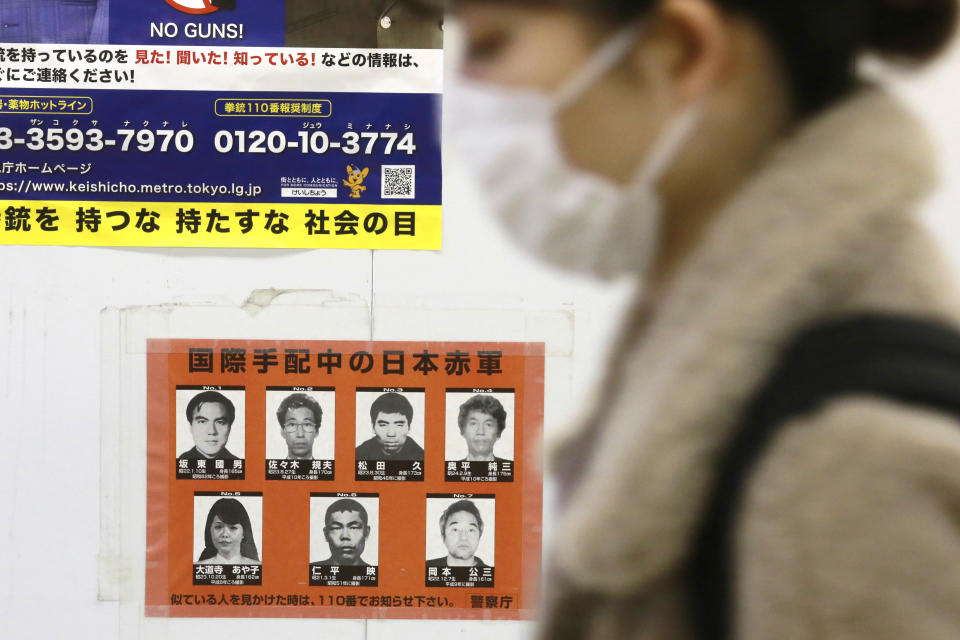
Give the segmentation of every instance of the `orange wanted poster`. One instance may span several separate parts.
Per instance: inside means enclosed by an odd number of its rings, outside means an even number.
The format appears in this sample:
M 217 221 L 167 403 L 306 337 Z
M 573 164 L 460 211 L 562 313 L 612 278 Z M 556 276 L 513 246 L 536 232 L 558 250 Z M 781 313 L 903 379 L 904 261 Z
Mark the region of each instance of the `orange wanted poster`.
M 150 340 L 148 346 L 148 478 L 146 573 L 146 614 L 151 616 L 523 619 L 531 617 L 540 572 L 542 483 L 540 451 L 543 404 L 544 350 L 543 343 L 440 343 L 414 342 Z

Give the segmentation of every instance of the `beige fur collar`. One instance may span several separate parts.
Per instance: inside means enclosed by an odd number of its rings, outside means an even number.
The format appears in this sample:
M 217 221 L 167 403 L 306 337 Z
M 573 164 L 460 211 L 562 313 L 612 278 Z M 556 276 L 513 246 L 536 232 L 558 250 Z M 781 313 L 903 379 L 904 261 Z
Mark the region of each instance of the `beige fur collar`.
M 574 586 L 611 593 L 635 592 L 665 576 L 682 559 L 711 481 L 711 460 L 735 425 L 740 410 L 773 361 L 781 345 L 800 327 L 815 319 L 858 306 L 853 300 L 862 280 L 882 267 L 889 248 L 905 233 L 916 233 L 907 211 L 932 183 L 929 148 L 922 129 L 890 96 L 877 90 L 866 89 L 810 122 L 781 144 L 761 171 L 727 207 L 657 305 L 641 338 L 626 345 L 620 376 L 621 392 L 600 401 L 612 403 L 600 428 L 596 450 L 557 527 L 555 564 Z

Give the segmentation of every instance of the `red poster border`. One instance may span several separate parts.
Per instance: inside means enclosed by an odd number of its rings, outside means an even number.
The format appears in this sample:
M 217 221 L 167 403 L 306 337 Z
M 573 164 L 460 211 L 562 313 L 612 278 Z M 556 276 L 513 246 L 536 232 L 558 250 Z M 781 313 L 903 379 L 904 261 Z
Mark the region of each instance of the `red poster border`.
M 145 588 L 145 614 L 150 617 L 205 617 L 520 620 L 533 618 L 541 572 L 542 494 L 542 437 L 545 349 L 543 343 L 238 340 L 149 340 L 147 348 L 147 505 Z M 408 527 L 417 532 L 423 513 L 416 503 L 429 493 L 494 493 L 498 495 L 496 550 L 497 581 L 494 588 L 448 588 L 423 586 L 423 571 L 414 569 L 423 551 L 423 544 L 412 545 L 409 574 L 403 575 L 406 590 L 419 581 L 418 591 L 429 596 L 453 596 L 464 605 L 455 608 L 232 605 L 192 604 L 188 606 L 171 604 L 174 583 L 192 575 L 189 564 L 171 565 L 171 527 L 192 527 L 192 521 L 175 525 L 170 522 L 171 499 L 186 491 L 251 491 L 282 486 L 264 479 L 259 446 L 250 447 L 251 436 L 262 423 L 248 413 L 246 437 L 248 442 L 246 481 L 174 480 L 175 442 L 173 395 L 176 386 L 204 384 L 235 385 L 247 381 L 248 407 L 260 406 L 249 398 L 251 390 L 275 386 L 319 386 L 337 388 L 337 479 L 332 482 L 297 482 L 303 492 L 362 491 L 395 495 L 387 509 L 388 519 L 405 510 L 395 505 L 401 486 L 410 497 L 406 499 Z M 354 407 L 351 389 L 379 386 L 427 389 L 428 416 L 435 414 L 447 388 L 515 388 L 522 415 L 517 415 L 517 476 L 512 483 L 454 483 L 436 479 L 442 472 L 442 459 L 437 463 L 436 443 L 445 421 L 427 428 L 426 476 L 425 482 L 354 482 L 353 456 L 340 455 L 352 448 L 354 419 L 346 421 Z M 343 370 L 351 353 L 365 350 L 379 358 L 385 350 L 404 351 L 409 357 L 424 350 L 440 355 L 440 370 L 428 376 L 408 372 L 403 376 L 386 376 L 376 369 L 369 375 L 339 372 L 327 377 L 326 371 L 312 376 L 282 375 L 284 349 L 308 349 L 313 358 L 329 349 L 343 353 Z M 245 348 L 250 355 L 255 349 L 275 348 L 280 356 L 278 371 L 259 377 L 248 362 L 246 374 L 199 375 L 186 373 L 190 348 Z M 390 595 L 383 588 L 312 587 L 299 581 L 286 587 L 229 587 L 189 586 L 189 591 L 198 595 L 272 593 Z M 457 350 L 475 355 L 480 351 L 502 351 L 503 375 L 480 375 L 474 370 L 463 376 L 447 375 L 443 367 L 443 355 Z M 469 605 L 471 595 L 496 596 L 513 593 L 516 608 L 474 608 Z M 518 537 L 500 535 L 501 523 L 512 532 L 517 529 L 511 514 L 501 515 L 501 504 L 511 503 L 520 506 Z M 265 556 L 265 581 L 272 560 Z M 502 582 L 512 575 L 518 577 L 505 588 Z

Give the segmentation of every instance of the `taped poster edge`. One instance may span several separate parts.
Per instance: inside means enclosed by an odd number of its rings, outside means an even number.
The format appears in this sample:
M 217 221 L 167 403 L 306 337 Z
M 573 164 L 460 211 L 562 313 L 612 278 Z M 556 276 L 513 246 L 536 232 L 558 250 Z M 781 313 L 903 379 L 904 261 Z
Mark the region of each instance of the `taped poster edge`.
M 551 420 L 550 405 L 571 393 L 572 375 L 573 316 L 569 308 L 543 309 L 492 310 L 378 306 L 373 314 L 366 302 L 354 296 L 312 291 L 256 292 L 245 305 L 177 305 L 103 310 L 101 321 L 101 510 L 98 582 L 100 600 L 120 603 L 122 636 L 136 638 L 168 637 L 168 626 L 202 625 L 213 620 L 197 618 L 145 618 L 144 611 L 146 512 L 146 476 L 142 463 L 146 454 L 146 339 L 151 338 L 241 338 L 299 339 L 316 335 L 321 326 L 326 340 L 409 340 L 543 342 L 547 345 L 544 396 L 545 423 Z M 227 624 L 242 637 L 260 637 L 269 622 L 274 633 L 278 619 L 217 619 L 219 625 Z M 381 622 L 324 619 L 325 631 L 349 633 L 358 624 Z M 478 322 L 481 316 L 496 320 L 489 325 Z M 538 559 L 525 569 L 540 571 Z M 298 314 L 288 314 L 289 306 L 298 306 Z M 501 625 L 515 625 L 524 623 L 504 620 Z M 276 312 L 283 313 L 283 322 L 277 322 Z M 294 624 L 302 618 L 287 618 Z

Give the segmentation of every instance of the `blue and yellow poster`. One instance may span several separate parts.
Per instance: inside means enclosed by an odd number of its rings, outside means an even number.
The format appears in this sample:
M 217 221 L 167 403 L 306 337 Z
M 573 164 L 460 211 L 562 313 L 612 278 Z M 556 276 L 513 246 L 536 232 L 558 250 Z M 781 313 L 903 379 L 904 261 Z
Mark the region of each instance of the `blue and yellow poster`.
M 440 96 L 442 89 L 443 4 L 437 1 L 215 0 L 9 0 L 0 5 L 0 235 L 1 244 L 130 246 L 412 249 L 440 248 L 441 203 Z

